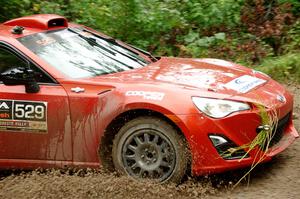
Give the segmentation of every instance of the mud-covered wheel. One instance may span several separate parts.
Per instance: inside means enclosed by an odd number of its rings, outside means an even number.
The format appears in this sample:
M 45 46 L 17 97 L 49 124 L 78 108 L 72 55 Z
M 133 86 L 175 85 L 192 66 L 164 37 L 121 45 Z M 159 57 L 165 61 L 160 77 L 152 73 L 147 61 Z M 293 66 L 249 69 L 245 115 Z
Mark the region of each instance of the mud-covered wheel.
M 139 117 L 125 124 L 120 130 L 116 136 L 113 143 L 112 157 L 115 168 L 117 172 L 131 176 L 137 179 L 144 178 L 148 178 L 161 183 L 169 182 L 180 183 L 188 168 L 189 158 L 189 154 L 184 137 L 178 133 L 174 127 L 162 119 L 151 117 Z

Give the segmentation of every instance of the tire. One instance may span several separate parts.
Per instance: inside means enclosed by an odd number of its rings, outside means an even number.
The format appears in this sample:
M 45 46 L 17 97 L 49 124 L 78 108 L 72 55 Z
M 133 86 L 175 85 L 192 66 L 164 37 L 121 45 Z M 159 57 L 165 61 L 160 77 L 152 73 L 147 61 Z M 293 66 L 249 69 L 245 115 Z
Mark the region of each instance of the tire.
M 153 117 L 139 117 L 128 122 L 120 129 L 113 142 L 112 157 L 115 168 L 117 172 L 124 175 L 128 175 L 136 179 L 140 179 L 145 178 L 153 180 L 160 183 L 174 183 L 179 184 L 183 178 L 188 168 L 190 156 L 185 139 L 174 127 L 162 119 Z

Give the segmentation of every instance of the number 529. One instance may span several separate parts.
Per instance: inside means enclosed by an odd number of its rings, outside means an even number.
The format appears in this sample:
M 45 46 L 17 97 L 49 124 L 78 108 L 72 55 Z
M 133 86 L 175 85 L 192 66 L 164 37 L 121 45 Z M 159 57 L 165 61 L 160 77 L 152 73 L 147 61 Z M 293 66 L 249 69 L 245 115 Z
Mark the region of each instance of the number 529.
M 36 119 L 40 120 L 45 118 L 45 107 L 41 105 L 23 104 L 15 104 L 15 114 L 14 114 L 17 119 Z

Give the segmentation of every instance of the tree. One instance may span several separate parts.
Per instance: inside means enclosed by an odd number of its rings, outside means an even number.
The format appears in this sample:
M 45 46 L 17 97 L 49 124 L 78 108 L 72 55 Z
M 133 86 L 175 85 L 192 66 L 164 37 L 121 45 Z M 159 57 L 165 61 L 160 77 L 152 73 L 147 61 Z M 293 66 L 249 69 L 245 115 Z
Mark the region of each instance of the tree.
M 255 35 L 259 38 L 263 40 L 272 47 L 275 56 L 279 55 L 282 51 L 282 46 L 284 39 L 293 20 L 293 16 L 291 12 L 291 4 L 287 3 L 279 3 L 278 0 L 247 0 L 242 10 L 241 19 L 244 25 L 250 33 Z

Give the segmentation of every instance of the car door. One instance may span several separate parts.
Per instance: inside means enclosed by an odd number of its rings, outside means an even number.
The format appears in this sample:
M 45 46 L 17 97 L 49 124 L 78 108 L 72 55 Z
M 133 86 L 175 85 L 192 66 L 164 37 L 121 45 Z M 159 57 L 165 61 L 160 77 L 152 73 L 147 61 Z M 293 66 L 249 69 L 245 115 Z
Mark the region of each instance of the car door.
M 37 79 L 40 89 L 39 93 L 26 93 L 24 85 L 7 86 L 0 80 L 0 160 L 14 160 L 15 162 L 32 160 L 36 162 L 51 164 L 49 160 L 64 161 L 72 160 L 70 115 L 67 95 L 63 87 L 57 83 L 46 73 L 37 66 L 33 64 L 21 54 L 10 47 L 0 44 L 0 73 L 15 67 L 23 67 L 30 66 L 30 68 L 38 73 Z

